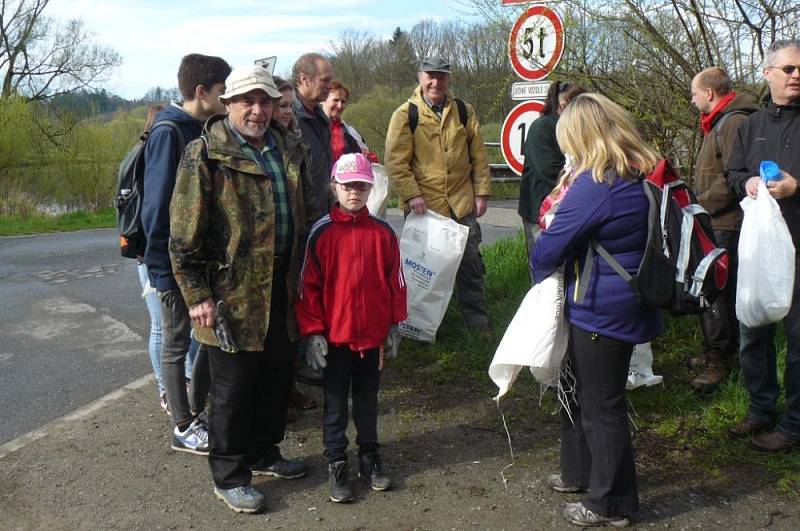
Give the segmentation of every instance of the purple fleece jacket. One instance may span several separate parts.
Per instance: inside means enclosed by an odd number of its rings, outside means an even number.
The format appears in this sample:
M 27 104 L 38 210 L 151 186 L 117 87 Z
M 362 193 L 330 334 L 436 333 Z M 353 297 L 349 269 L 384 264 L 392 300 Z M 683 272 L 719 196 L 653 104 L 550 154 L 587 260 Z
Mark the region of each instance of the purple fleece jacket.
M 596 183 L 588 171 L 578 176 L 563 199 L 549 228 L 537 239 L 531 261 L 535 280 L 541 282 L 564 263 L 567 289 L 567 315 L 570 323 L 583 330 L 634 344 L 650 341 L 660 333 L 660 322 L 658 312 L 637 302 L 631 287 L 599 256 L 595 254 L 593 268 L 583 303 L 579 304 L 575 299 L 575 293 L 585 259 L 589 240 L 596 239 L 631 275 L 636 273 L 646 244 L 648 203 L 640 182 L 615 177 L 612 184 Z

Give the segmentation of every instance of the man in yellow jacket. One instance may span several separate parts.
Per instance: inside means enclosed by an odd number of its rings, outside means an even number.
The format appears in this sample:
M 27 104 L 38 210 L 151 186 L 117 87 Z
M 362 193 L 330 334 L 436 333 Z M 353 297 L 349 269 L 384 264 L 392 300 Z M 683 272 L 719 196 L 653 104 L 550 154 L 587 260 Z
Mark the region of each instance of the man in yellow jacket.
M 476 114 L 472 106 L 447 95 L 451 70 L 449 62 L 440 57 L 430 57 L 422 62 L 418 75 L 419 85 L 410 98 L 393 113 L 387 134 L 385 157 L 385 166 L 393 188 L 399 195 L 402 208 L 408 213 L 424 214 L 427 209 L 453 219 L 469 228 L 469 237 L 456 280 L 457 298 L 468 329 L 486 332 L 491 328 L 485 307 L 484 284 L 484 266 L 479 250 L 481 232 L 477 219 L 485 213 L 491 189 L 490 172 Z

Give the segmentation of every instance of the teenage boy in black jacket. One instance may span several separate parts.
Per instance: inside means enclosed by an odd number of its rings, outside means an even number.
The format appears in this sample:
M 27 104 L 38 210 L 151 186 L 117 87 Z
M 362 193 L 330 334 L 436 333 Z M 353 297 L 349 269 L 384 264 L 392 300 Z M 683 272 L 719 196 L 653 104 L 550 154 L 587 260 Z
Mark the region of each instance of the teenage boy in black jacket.
M 203 455 L 208 455 L 208 436 L 206 426 L 191 413 L 186 388 L 184 366 L 186 354 L 190 344 L 191 323 L 187 308 L 173 275 L 168 249 L 170 230 L 169 209 L 176 178 L 177 168 L 185 145 L 201 135 L 205 121 L 214 114 L 226 112 L 218 98 L 225 90 L 225 81 L 232 69 L 222 58 L 191 53 L 182 59 L 178 72 L 179 89 L 184 100 L 181 105 L 174 103 L 156 115 L 155 124 L 166 119 L 175 122 L 180 129 L 181 135 L 168 125 L 156 125 L 151 131 L 145 149 L 144 194 L 142 213 L 142 222 L 147 240 L 144 261 L 148 268 L 150 285 L 157 290 L 161 305 L 162 343 L 161 360 L 162 376 L 173 423 L 172 449 Z

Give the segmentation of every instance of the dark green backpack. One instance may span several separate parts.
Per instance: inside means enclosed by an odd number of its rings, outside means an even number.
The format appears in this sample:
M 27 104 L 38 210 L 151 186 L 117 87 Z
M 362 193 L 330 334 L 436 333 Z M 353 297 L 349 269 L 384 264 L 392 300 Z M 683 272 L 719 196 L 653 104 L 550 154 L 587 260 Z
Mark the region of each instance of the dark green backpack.
M 117 216 L 117 224 L 120 236 L 120 252 L 123 257 L 136 258 L 144 254 L 146 243 L 146 239 L 141 220 L 142 206 L 144 195 L 144 181 L 145 147 L 151 132 L 147 131 L 141 134 L 138 140 L 122 161 L 119 168 L 115 203 Z M 180 128 L 175 122 L 168 120 L 163 120 L 156 123 L 151 127 L 150 131 L 161 125 L 167 126 L 175 131 L 178 139 L 178 159 L 183 151 L 186 143 Z

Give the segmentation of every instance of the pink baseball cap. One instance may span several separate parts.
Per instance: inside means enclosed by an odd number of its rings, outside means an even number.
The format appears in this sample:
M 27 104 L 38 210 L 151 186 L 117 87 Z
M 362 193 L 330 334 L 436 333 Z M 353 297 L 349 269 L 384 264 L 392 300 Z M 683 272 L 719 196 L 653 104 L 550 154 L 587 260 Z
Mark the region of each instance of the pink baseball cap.
M 336 162 L 333 167 L 331 178 L 338 183 L 359 182 L 374 183 L 374 176 L 371 163 L 362 153 L 349 153 L 341 156 Z

